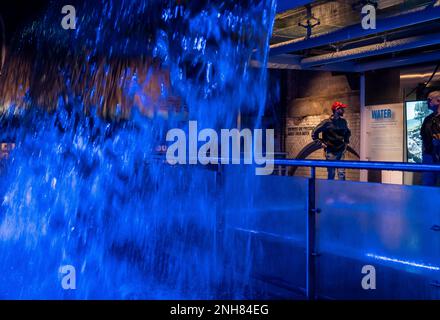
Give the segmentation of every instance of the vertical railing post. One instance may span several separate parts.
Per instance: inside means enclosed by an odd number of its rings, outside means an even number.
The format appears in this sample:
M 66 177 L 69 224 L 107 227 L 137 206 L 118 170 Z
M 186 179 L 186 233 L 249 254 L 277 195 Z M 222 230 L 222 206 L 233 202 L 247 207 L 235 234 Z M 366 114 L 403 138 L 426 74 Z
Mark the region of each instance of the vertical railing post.
M 220 162 L 219 162 L 216 169 L 215 176 L 216 191 L 215 212 L 215 221 L 214 244 L 214 268 L 223 263 L 224 246 L 224 222 L 225 216 L 224 207 L 222 206 L 223 200 L 223 195 L 224 179 L 223 168 Z M 215 273 L 215 279 L 216 283 L 220 283 L 222 281 L 221 278 L 217 278 L 219 273 Z
M 308 181 L 308 192 L 307 196 L 308 200 L 307 215 L 307 241 L 306 248 L 307 262 L 306 266 L 307 270 L 306 279 L 306 294 L 308 300 L 316 300 L 316 216 L 317 212 L 316 205 L 316 168 L 312 166 L 311 171 L 311 176 Z

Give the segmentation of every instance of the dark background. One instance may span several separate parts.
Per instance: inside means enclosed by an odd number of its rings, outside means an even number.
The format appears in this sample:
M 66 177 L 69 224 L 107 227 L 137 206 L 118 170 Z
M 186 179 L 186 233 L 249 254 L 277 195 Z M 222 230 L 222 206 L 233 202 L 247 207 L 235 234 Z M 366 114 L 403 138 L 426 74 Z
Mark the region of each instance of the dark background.
M 3 19 L 5 26 L 6 43 L 9 43 L 16 33 L 22 28 L 40 16 L 42 12 L 46 9 L 50 2 L 49 0 L 4 0 L 0 2 L 0 15 Z

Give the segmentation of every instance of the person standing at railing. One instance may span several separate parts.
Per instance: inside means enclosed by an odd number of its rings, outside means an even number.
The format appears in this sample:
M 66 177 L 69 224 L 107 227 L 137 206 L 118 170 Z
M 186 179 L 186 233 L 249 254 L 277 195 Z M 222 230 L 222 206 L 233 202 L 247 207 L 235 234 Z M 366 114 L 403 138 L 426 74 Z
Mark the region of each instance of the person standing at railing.
M 331 108 L 333 113 L 331 117 L 321 122 L 312 132 L 312 139 L 315 141 L 319 141 L 324 146 L 325 154 L 327 160 L 343 160 L 349 141 L 352 132 L 349 130 L 347 121 L 343 118 L 344 114 L 344 110 L 348 106 L 338 101 L 333 103 Z M 328 179 L 332 181 L 335 177 L 335 168 L 328 168 Z M 339 180 L 345 180 L 345 169 L 338 169 L 338 176 Z M 318 136 L 322 134 L 321 138 Z
M 433 112 L 425 118 L 421 128 L 420 134 L 422 139 L 423 147 L 423 164 L 440 164 L 440 91 L 433 91 L 428 96 L 427 100 L 429 109 L 433 111 Z M 437 184 L 438 173 L 432 172 L 423 173 L 422 179 L 423 181 L 423 185 L 432 186 Z

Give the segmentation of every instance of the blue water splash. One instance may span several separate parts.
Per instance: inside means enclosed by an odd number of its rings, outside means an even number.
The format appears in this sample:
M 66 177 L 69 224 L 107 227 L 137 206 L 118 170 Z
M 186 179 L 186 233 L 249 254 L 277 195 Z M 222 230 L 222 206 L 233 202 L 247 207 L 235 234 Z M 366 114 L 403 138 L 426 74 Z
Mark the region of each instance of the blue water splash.
M 242 271 L 219 250 L 219 242 L 226 247 L 229 239 L 223 239 L 218 231 L 219 214 L 226 206 L 216 171 L 211 168 L 192 166 L 168 166 L 157 153 L 157 145 L 162 143 L 167 129 L 183 125 L 182 118 L 197 120 L 202 127 L 230 128 L 235 126 L 238 112 L 247 112 L 262 116 L 266 102 L 266 68 L 267 49 L 275 12 L 274 1 L 208 1 L 204 3 L 185 1 L 110 0 L 106 1 L 72 1 L 78 13 L 77 31 L 68 33 L 59 26 L 59 7 L 54 3 L 42 18 L 25 30 L 9 56 L 1 83 L 2 103 L 7 108 L 2 117 L 2 140 L 17 144 L 7 160 L 2 164 L 0 190 L 0 299 L 157 299 L 252 298 L 261 297 L 261 293 L 249 288 L 250 278 L 249 266 Z M 59 266 L 74 265 L 77 273 L 76 290 L 63 290 Z M 160 111 L 176 97 L 179 102 L 176 110 L 167 111 L 165 118 Z M 262 117 L 255 117 L 253 125 L 258 125 Z M 159 83 L 158 90 L 149 90 L 155 83 Z M 256 61 L 261 67 L 252 67 L 251 61 Z

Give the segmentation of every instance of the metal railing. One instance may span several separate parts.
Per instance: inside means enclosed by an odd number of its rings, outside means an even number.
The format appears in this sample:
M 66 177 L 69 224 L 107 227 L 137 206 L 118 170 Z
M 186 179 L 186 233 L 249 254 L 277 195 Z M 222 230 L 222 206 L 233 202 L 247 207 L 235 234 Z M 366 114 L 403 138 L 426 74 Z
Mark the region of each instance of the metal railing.
M 317 299 L 316 282 L 316 269 L 317 263 L 316 258 L 318 255 L 316 244 L 316 229 L 317 215 L 322 211 L 316 205 L 316 168 L 342 168 L 349 169 L 372 170 L 400 171 L 409 172 L 436 172 L 440 173 L 440 165 L 413 164 L 409 163 L 393 162 L 380 162 L 358 161 L 339 161 L 317 160 L 301 160 L 275 159 L 274 164 L 278 166 L 295 167 L 311 167 L 311 175 L 308 180 L 307 197 L 307 212 L 308 212 L 306 232 L 307 232 L 306 257 L 306 294 L 308 299 L 312 300 Z
M 440 174 L 440 165 L 432 165 L 395 162 L 354 161 L 307 160 L 283 159 L 268 160 L 276 166 L 283 167 L 311 167 L 311 175 L 307 180 L 307 213 L 306 237 L 306 297 L 311 300 L 317 299 L 316 281 L 317 257 L 318 255 L 316 243 L 316 233 L 317 215 L 322 211 L 316 205 L 316 168 L 343 168 L 348 169 L 371 170 L 397 171 L 408 172 L 435 172 Z M 221 176 L 223 172 L 222 167 L 225 166 L 222 162 L 223 158 L 217 158 L 218 165 L 215 170 L 217 174 Z M 219 212 L 217 219 L 219 225 L 218 232 L 221 233 L 224 227 L 224 222 Z M 221 236 L 219 236 L 217 247 L 221 249 Z M 238 163 L 243 163 L 241 158 L 237 159 Z M 161 161 L 165 161 L 163 157 L 158 157 Z M 217 183 L 221 183 L 220 178 Z M 195 162 L 200 159 L 194 159 Z
M 435 165 L 417 164 L 398 162 L 390 162 L 356 161 L 341 161 L 319 160 L 305 160 L 283 159 L 273 159 L 275 165 L 286 166 L 308 167 L 315 168 L 319 167 L 326 168 L 344 168 L 349 169 L 372 170 L 400 171 L 413 172 L 440 172 L 440 165 Z

